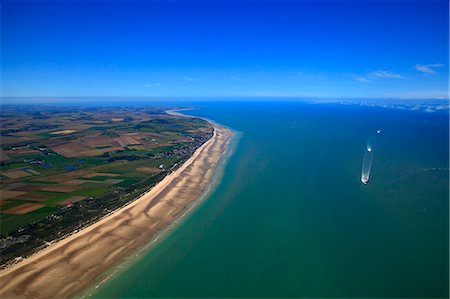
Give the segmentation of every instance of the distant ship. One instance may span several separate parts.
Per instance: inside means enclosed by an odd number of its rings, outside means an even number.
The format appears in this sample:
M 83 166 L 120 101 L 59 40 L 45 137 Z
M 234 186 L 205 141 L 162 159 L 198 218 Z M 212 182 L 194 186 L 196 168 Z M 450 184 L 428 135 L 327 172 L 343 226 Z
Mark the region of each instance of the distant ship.
M 369 177 L 366 175 L 362 175 L 361 180 L 362 183 L 366 185 L 367 183 L 368 185 Z

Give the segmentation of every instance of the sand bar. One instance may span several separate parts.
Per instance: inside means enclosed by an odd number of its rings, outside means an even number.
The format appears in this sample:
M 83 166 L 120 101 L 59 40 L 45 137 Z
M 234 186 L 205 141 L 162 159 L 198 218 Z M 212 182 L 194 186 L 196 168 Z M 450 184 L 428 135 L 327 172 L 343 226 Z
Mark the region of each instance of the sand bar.
M 124 260 L 138 249 L 144 246 L 161 230 L 183 214 L 187 207 L 205 191 L 211 181 L 215 169 L 221 158 L 227 150 L 233 132 L 215 123 L 213 137 L 206 142 L 179 168 L 134 202 L 81 231 L 46 248 L 32 256 L 0 272 L 0 298 L 68 298 L 82 291 L 97 281 L 99 276 Z

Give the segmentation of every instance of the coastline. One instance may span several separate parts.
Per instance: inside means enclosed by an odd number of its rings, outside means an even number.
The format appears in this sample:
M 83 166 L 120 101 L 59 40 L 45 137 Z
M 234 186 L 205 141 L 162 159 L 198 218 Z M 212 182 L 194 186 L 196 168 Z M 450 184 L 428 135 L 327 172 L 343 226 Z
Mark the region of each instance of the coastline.
M 212 124 L 214 129 L 213 136 L 194 152 L 192 156 L 176 170 L 167 176 L 153 188 L 130 204 L 120 209 L 96 223 L 52 245 L 14 265 L 0 271 L 0 297 L 5 298 L 65 298 L 73 296 L 96 282 L 101 275 L 121 263 L 127 256 L 131 255 L 146 245 L 162 231 L 182 216 L 186 211 L 204 192 L 209 186 L 219 162 L 227 151 L 233 134 L 230 130 L 208 120 Z M 185 117 L 189 116 L 178 114 Z
M 117 265 L 101 275 L 96 283 L 83 290 L 82 292 L 75 294 L 74 298 L 83 299 L 96 298 L 97 294 L 97 290 L 103 288 L 103 284 L 107 284 L 110 279 L 114 280 L 116 276 L 121 276 L 121 273 L 133 267 L 149 254 L 163 242 L 168 238 L 170 238 L 173 232 L 180 228 L 183 224 L 208 198 L 220 182 L 223 176 L 225 167 L 230 159 L 233 155 L 241 137 L 241 132 L 235 131 L 230 128 L 232 134 L 232 138 L 227 148 L 216 167 L 208 185 L 198 197 L 183 211 L 181 215 L 166 227 L 159 232 L 145 245 L 141 248 L 136 250 L 133 254 L 127 257 Z M 190 115 L 179 114 L 182 116 L 192 117 Z M 208 122 L 213 123 L 210 119 L 202 118 L 207 120 Z M 203 117 L 194 116 L 198 119 Z M 190 109 L 182 109 L 185 110 L 192 110 Z

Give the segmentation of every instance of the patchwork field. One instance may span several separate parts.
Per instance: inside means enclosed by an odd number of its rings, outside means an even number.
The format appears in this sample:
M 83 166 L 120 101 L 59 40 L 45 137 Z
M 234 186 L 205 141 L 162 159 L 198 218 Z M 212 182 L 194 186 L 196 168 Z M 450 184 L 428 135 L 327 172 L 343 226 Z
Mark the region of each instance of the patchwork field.
M 20 215 L 26 214 L 32 211 L 36 210 L 45 206 L 46 205 L 41 204 L 29 203 L 24 203 L 26 204 L 21 204 L 11 208 L 5 210 L 4 212 L 5 214 Z
M 148 108 L 122 108 L 118 109 L 106 108 L 85 109 L 73 108 L 38 108 L 30 107 L 26 110 L 12 106 L 1 110 L 0 165 L 1 175 L 0 190 L 1 254 L 8 256 L 8 250 L 17 245 L 13 240 L 25 234 L 35 241 L 51 240 L 65 233 L 58 228 L 59 222 L 69 222 L 63 227 L 78 227 L 130 201 L 133 195 L 144 191 L 192 154 L 197 148 L 212 135 L 212 127 L 202 119 L 191 119 L 168 115 L 162 109 Z

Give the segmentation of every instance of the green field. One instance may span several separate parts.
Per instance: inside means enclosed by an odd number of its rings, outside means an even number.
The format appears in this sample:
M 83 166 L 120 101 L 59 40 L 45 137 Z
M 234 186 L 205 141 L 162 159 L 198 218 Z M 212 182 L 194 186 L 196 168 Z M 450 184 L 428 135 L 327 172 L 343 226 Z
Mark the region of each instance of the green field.
M 203 142 L 211 135 L 211 126 L 203 119 L 177 117 L 164 114 L 163 110 L 154 108 L 140 109 L 123 108 L 119 109 L 63 109 L 55 108 L 37 113 L 31 106 L 28 110 L 5 110 L 0 113 L 5 124 L 1 129 L 1 141 L 2 159 L 0 163 L 1 176 L 0 195 L 0 232 L 3 238 L 49 221 L 47 215 L 63 215 L 66 219 L 77 218 L 80 222 L 89 220 L 71 214 L 70 209 L 98 209 L 97 204 L 104 210 L 117 207 L 116 199 L 129 197 L 130 192 L 150 186 L 159 180 L 179 162 L 185 159 Z M 24 209 L 31 205 L 31 210 Z M 53 226 L 45 223 L 45 227 Z M 72 197 L 77 201 L 72 203 Z

